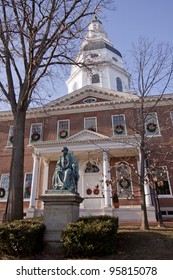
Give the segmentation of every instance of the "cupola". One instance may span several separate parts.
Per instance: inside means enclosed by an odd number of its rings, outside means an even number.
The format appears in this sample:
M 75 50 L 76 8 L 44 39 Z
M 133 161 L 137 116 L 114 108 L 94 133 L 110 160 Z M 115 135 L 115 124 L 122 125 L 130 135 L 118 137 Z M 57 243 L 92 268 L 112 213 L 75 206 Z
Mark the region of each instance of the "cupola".
M 125 69 L 123 58 L 121 54 L 113 45 L 111 41 L 107 38 L 107 34 L 104 30 L 101 21 L 95 16 L 91 22 L 88 27 L 88 32 L 86 36 L 84 41 L 81 46 L 76 60 L 84 62 L 87 64 L 93 64 L 90 71 L 84 67 L 80 68 L 77 66 L 72 66 L 70 76 L 66 83 L 68 88 L 68 93 L 72 92 L 83 87 L 88 85 L 92 85 L 107 89 L 115 90 L 123 92 L 129 92 L 130 75 Z

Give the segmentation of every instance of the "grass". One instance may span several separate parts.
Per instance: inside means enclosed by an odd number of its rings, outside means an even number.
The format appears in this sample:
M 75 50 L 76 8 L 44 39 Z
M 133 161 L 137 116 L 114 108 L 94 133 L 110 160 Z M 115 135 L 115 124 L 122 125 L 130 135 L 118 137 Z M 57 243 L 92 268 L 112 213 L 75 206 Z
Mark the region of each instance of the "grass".
M 119 260 L 173 260 L 173 227 L 158 228 L 157 226 L 149 228 L 151 229 L 147 231 L 141 231 L 138 226 L 120 226 L 118 232 L 118 237 L 117 252 L 113 255 L 107 256 L 102 258 L 94 257 L 93 255 L 93 259 Z M 27 259 L 42 259 L 46 260 L 55 259 L 63 259 L 63 256 L 58 254 L 47 254 L 43 252 L 42 254 L 30 257 Z M 16 259 L 13 257 L 0 255 L 0 259 Z
M 173 228 L 166 228 L 150 227 L 150 231 L 141 231 L 139 227 L 129 227 L 120 227 L 118 234 L 118 249 L 116 254 L 110 259 L 123 260 L 173 260 Z

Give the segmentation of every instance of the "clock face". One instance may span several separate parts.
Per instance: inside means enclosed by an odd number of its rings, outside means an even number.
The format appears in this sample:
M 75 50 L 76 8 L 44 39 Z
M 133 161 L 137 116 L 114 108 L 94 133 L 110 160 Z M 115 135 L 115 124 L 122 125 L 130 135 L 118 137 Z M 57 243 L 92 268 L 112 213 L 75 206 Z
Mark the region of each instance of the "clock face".
M 92 97 L 88 98 L 87 98 L 83 100 L 83 103 L 95 103 L 97 99 Z

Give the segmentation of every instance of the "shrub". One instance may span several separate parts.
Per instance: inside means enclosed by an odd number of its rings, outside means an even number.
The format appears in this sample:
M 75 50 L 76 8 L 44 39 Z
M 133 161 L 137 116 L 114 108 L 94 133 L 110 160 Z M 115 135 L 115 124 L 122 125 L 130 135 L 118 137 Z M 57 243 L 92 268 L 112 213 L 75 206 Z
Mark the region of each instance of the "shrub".
M 78 258 L 85 257 L 102 256 L 109 255 L 115 252 L 116 247 L 118 224 L 118 218 L 106 215 L 104 216 L 88 216 L 80 218 L 77 222 L 69 223 L 63 231 L 61 236 L 61 240 L 63 245 L 64 251 L 66 257 Z
M 21 220 L 17 220 L 10 223 L 4 223 L 0 225 L 0 251 L 1 253 L 13 256 L 27 256 L 41 251 L 43 246 L 43 235 L 45 227 L 43 223 L 42 218 L 37 218 L 27 219 Z

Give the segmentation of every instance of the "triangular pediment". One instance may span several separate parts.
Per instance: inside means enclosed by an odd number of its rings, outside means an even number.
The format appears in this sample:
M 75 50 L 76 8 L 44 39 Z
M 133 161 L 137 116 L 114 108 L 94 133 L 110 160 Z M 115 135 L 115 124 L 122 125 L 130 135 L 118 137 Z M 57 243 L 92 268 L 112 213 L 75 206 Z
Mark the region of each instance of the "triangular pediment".
M 91 103 L 93 104 L 109 102 L 115 101 L 119 102 L 123 101 L 129 101 L 133 99 L 136 99 L 136 95 L 132 93 L 120 92 L 114 90 L 106 89 L 95 86 L 86 86 L 82 88 L 66 95 L 60 98 L 49 103 L 46 107 L 51 107 L 61 106 L 59 107 L 65 106 L 82 105 Z
M 81 141 L 86 141 L 93 140 L 91 141 L 100 140 L 104 140 L 109 139 L 109 137 L 102 134 L 100 134 L 96 132 L 88 130 L 83 130 L 78 133 L 71 136 L 67 139 L 66 138 L 66 142 L 70 142 L 72 141 L 76 142 Z

